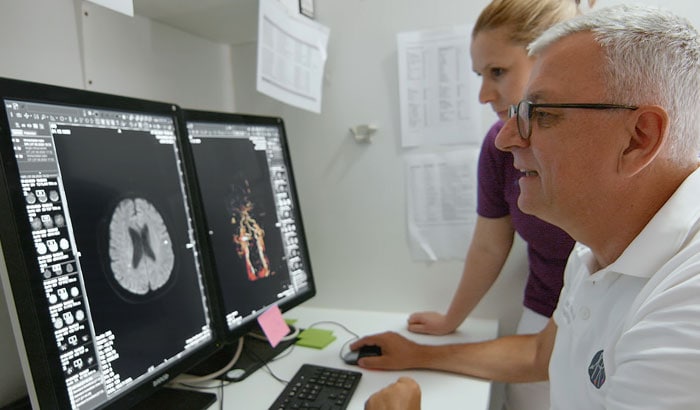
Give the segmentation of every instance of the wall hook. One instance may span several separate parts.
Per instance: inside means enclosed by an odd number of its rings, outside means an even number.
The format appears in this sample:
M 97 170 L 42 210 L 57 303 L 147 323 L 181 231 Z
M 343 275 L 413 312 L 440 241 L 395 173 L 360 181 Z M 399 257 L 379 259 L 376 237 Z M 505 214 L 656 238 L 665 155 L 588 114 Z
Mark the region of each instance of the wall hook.
M 355 139 L 359 143 L 368 143 L 372 142 L 372 137 L 374 133 L 378 130 L 377 126 L 370 124 L 360 124 L 350 128 L 350 132 Z

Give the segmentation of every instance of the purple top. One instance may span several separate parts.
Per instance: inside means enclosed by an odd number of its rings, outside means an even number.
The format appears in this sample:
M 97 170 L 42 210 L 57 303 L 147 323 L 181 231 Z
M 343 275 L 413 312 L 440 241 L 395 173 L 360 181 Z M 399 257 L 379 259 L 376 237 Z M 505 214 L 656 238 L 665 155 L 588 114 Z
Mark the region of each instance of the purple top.
M 514 228 L 527 243 L 529 273 L 524 295 L 524 306 L 540 314 L 550 317 L 556 307 L 563 283 L 563 273 L 569 254 L 573 247 L 575 241 L 559 228 L 534 216 L 525 214 L 518 208 L 517 201 L 520 191 L 518 181 L 521 173 L 513 167 L 513 155 L 509 152 L 500 151 L 495 145 L 495 139 L 503 124 L 501 120 L 491 127 L 484 140 L 478 162 L 478 201 L 477 212 L 480 216 L 488 218 L 498 218 L 510 215 Z

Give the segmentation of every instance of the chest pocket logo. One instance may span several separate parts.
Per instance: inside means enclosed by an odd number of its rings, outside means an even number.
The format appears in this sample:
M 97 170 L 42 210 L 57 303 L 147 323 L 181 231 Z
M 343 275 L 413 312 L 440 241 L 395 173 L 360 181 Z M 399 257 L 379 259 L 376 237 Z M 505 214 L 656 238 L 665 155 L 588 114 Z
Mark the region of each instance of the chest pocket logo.
M 588 368 L 588 372 L 591 383 L 598 389 L 605 383 L 606 379 L 604 363 L 603 358 L 603 350 L 600 350 L 595 354 L 590 363 Z

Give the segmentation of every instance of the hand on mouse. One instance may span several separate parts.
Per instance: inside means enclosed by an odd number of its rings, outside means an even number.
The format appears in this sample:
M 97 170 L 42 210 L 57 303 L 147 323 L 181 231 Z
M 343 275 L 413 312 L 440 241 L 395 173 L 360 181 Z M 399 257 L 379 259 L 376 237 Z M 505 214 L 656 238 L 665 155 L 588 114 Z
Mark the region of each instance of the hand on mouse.
M 418 353 L 420 349 L 419 345 L 394 332 L 386 332 L 361 338 L 350 345 L 350 349 L 354 351 L 365 345 L 375 345 L 381 348 L 381 356 L 365 357 L 358 360 L 358 365 L 363 368 L 384 369 L 397 370 L 401 369 L 416 368 Z

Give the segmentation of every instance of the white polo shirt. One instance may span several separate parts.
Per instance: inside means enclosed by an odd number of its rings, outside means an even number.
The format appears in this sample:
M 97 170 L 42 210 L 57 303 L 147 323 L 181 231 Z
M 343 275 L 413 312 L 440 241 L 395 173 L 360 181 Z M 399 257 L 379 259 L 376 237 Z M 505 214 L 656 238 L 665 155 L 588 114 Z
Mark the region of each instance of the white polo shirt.
M 553 317 L 558 327 L 549 369 L 552 409 L 665 409 L 700 409 L 700 169 L 690 175 L 617 260 L 605 268 L 593 273 L 594 259 L 589 248 L 577 243 L 567 263 L 561 296 Z

